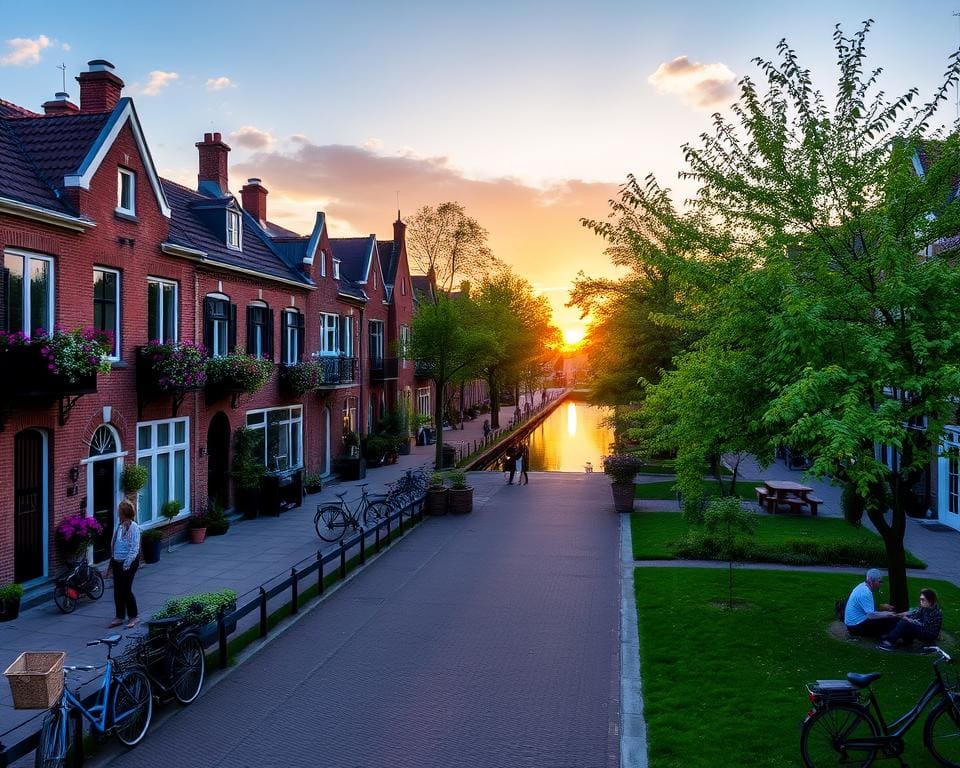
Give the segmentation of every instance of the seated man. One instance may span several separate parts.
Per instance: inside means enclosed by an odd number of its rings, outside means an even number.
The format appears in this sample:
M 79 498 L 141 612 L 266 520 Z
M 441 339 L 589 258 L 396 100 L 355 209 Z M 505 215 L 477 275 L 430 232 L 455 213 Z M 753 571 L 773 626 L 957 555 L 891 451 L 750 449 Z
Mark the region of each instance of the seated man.
M 919 607 L 907 612 L 898 614 L 901 618 L 892 631 L 882 639 L 878 646 L 882 650 L 893 650 L 899 641 L 908 646 L 916 639 L 926 644 L 935 644 L 939 636 L 943 620 L 943 613 L 939 606 L 936 592 L 928 587 L 920 590 Z
M 882 583 L 883 575 L 878 569 L 873 568 L 867 571 L 864 582 L 857 585 L 852 591 L 847 601 L 844 616 L 844 622 L 850 634 L 859 637 L 870 637 L 879 638 L 894 629 L 900 617 L 894 613 L 891 605 L 881 604 L 879 612 L 875 607 L 873 594 Z

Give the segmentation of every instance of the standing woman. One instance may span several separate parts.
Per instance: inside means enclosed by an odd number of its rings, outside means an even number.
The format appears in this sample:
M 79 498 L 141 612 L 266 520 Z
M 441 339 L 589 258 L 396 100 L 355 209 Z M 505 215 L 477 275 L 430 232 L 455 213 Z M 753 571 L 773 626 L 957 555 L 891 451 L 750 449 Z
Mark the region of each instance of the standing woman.
M 135 520 L 135 508 L 131 502 L 125 499 L 118 506 L 119 527 L 114 532 L 111 550 L 111 561 L 108 570 L 113 576 L 116 617 L 108 627 L 118 627 L 128 619 L 127 628 L 134 628 L 139 622 L 138 606 L 132 591 L 133 578 L 139 565 L 141 531 Z

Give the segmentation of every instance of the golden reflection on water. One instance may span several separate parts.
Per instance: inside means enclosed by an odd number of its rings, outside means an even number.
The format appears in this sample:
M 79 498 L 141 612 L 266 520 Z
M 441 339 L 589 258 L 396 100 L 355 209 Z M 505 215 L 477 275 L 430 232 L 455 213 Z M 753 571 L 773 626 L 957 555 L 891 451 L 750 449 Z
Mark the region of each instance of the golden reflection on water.
M 595 472 L 602 472 L 602 457 L 609 452 L 609 445 L 613 439 L 612 430 L 600 422 L 609 414 L 609 409 L 589 405 L 583 402 L 569 401 L 559 407 L 530 434 L 530 471 L 557 471 L 584 472 L 587 462 L 591 463 Z

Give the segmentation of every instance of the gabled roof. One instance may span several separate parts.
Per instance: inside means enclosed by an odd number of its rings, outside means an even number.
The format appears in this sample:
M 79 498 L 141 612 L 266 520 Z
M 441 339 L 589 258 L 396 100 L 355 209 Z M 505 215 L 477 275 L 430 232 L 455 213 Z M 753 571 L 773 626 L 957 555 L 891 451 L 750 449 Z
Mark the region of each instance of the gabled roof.
M 411 275 L 411 284 L 413 292 L 414 300 L 418 302 L 423 298 L 432 301 L 434 296 L 434 287 L 430 277 L 422 275 Z
M 355 283 L 364 284 L 368 281 L 369 271 L 376 249 L 376 238 L 372 235 L 364 237 L 340 238 L 331 238 L 330 242 L 334 257 L 340 260 L 340 274 Z
M 378 241 L 378 250 L 380 261 L 381 271 L 386 285 L 391 286 L 395 283 L 397 270 L 400 256 L 400 248 L 396 241 L 393 240 L 389 241 Z

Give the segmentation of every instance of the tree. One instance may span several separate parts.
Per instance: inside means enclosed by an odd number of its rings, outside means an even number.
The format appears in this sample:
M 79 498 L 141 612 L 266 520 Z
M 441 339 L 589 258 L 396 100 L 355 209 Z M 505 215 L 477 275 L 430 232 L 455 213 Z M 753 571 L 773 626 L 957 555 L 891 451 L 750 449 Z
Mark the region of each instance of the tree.
M 459 202 L 443 202 L 435 208 L 430 206 L 421 207 L 407 223 L 406 240 L 408 254 L 419 270 L 426 274 L 433 274 L 438 289 L 450 293 L 461 278 L 476 279 L 493 267 L 503 265 L 493 255 L 487 245 L 488 232 L 474 219 L 466 214 L 465 208 Z

